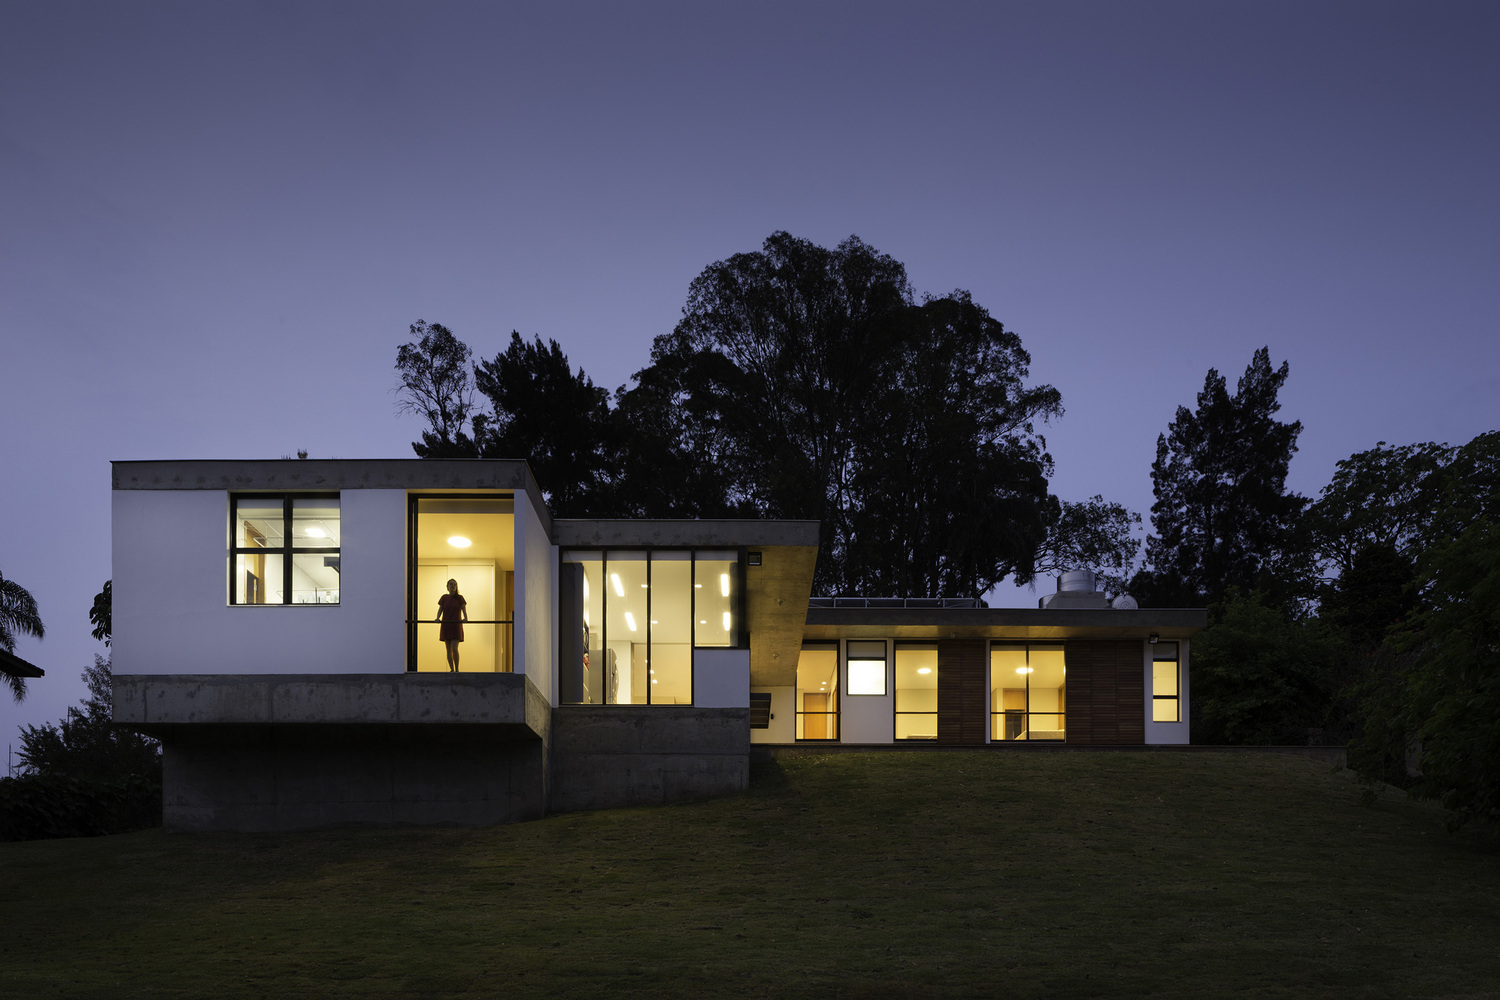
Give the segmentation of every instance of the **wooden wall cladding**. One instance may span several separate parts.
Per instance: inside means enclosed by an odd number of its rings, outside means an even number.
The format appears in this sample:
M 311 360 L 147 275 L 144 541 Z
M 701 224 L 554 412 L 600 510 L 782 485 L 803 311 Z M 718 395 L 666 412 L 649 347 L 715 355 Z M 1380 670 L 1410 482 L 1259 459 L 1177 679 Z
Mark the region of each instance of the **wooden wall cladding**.
M 1066 727 L 1068 743 L 1100 745 L 1144 745 L 1144 667 L 1142 643 L 1138 640 L 1104 641 L 1070 641 L 1065 644 L 1066 682 Z
M 988 658 L 989 640 L 981 639 L 940 640 L 938 644 L 938 743 L 950 745 L 984 744 L 989 711 L 987 694 Z

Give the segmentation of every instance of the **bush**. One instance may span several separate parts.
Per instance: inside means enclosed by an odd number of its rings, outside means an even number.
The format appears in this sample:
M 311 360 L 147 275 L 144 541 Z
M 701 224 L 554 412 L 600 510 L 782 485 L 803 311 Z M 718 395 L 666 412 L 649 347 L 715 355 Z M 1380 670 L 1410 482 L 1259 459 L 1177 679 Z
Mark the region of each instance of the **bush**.
M 0 841 L 107 835 L 157 826 L 161 823 L 162 795 L 159 778 L 141 775 L 130 775 L 108 780 L 93 780 L 50 774 L 28 774 L 12 778 L 0 778 Z

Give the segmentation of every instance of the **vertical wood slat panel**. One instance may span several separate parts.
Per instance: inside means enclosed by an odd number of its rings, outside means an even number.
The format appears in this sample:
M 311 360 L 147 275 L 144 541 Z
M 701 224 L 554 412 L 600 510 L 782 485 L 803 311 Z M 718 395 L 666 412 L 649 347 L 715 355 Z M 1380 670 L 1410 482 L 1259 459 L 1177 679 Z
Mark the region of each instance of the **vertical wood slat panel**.
M 988 639 L 955 639 L 938 641 L 938 743 L 950 745 L 967 745 L 982 744 L 988 715 L 988 703 L 986 693 Z
M 1067 742 L 1088 745 L 1138 745 L 1144 743 L 1144 674 L 1141 646 L 1138 640 L 1113 641 L 1069 641 L 1065 648 L 1067 676 Z

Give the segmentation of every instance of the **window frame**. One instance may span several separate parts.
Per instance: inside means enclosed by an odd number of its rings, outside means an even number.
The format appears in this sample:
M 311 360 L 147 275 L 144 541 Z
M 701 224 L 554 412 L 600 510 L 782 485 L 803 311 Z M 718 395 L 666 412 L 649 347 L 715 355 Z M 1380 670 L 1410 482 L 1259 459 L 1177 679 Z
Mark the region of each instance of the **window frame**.
M 333 555 L 341 560 L 343 532 L 341 491 L 277 491 L 255 492 L 229 492 L 228 517 L 229 554 L 227 562 L 228 607 L 338 607 L 342 598 L 342 579 L 340 566 L 340 600 L 324 602 L 295 602 L 288 599 L 278 603 L 238 601 L 237 555 L 281 556 L 282 562 L 282 593 L 289 598 L 293 592 L 294 556 L 301 554 Z M 297 500 L 331 500 L 337 503 L 339 510 L 339 541 L 335 546 L 297 546 L 292 541 L 293 503 Z M 242 501 L 268 503 L 278 499 L 282 504 L 283 544 L 277 547 L 256 547 L 236 544 L 240 527 L 239 506 Z
M 898 743 L 913 742 L 930 743 L 938 740 L 937 728 L 939 716 L 936 701 L 940 687 L 941 666 L 938 660 L 939 643 L 936 639 L 928 640 L 893 640 L 890 645 L 890 658 L 893 740 Z M 931 650 L 934 655 L 934 708 L 930 711 L 903 711 L 899 709 L 901 691 L 897 661 L 903 647 L 910 649 Z M 930 716 L 933 722 L 933 736 L 899 736 L 901 716 Z
M 1183 721 L 1181 707 L 1182 676 L 1180 643 L 1174 640 L 1160 641 L 1148 644 L 1151 654 L 1151 715 L 1149 721 L 1156 724 L 1179 724 Z M 1157 663 L 1172 663 L 1175 679 L 1175 693 L 1170 695 L 1157 695 L 1155 672 Z M 1157 719 L 1157 704 L 1165 702 L 1172 702 L 1174 719 Z M 1166 647 L 1170 647 L 1174 653 L 1170 658 L 1159 657 L 1158 653 Z
M 1023 741 L 994 737 L 997 717 L 1003 720 L 1008 715 L 1015 714 L 1017 710 L 995 710 L 989 707 L 986 734 L 986 742 L 1033 742 L 1054 744 L 1067 742 L 1067 714 L 1066 705 L 1061 712 L 1033 712 L 1031 705 L 1031 673 L 1029 669 L 1025 676 L 1026 708 L 1021 711 L 1023 730 L 1027 735 Z M 987 705 L 994 689 L 993 662 L 995 648 L 1025 650 L 1028 668 L 1030 664 L 1030 655 L 1033 648 L 1061 650 L 1066 658 L 1067 640 L 1025 640 L 991 639 L 986 651 L 987 693 Z M 1032 715 L 1059 716 L 1062 723 L 1062 731 L 1065 735 L 1062 740 L 1036 739 L 1029 735 L 1032 731 L 1031 720 Z
M 845 684 L 844 697 L 893 697 L 890 677 L 892 662 L 891 641 L 884 639 L 845 639 L 843 645 L 843 672 Z M 854 657 L 850 652 L 850 647 L 858 643 L 881 643 L 884 650 L 881 659 L 883 666 L 881 677 L 881 689 L 877 692 L 855 692 L 849 670 L 851 663 L 856 659 L 860 662 L 874 662 L 874 658 L 869 656 Z
M 798 695 L 802 690 L 795 672 L 793 686 L 793 742 L 821 744 L 826 743 L 837 743 L 841 741 L 841 727 L 842 693 L 839 689 L 841 644 L 836 640 L 810 640 L 803 642 L 799 649 L 799 658 L 802 651 L 832 651 L 835 659 L 833 676 L 834 688 L 828 693 L 833 699 L 833 711 L 824 713 L 806 712 Z M 830 736 L 809 738 L 797 733 L 805 733 L 805 719 L 806 715 L 832 715 L 833 731 Z
M 608 579 L 610 552 L 641 552 L 645 554 L 647 590 L 645 631 L 647 638 L 647 660 L 649 666 L 652 644 L 651 605 L 656 596 L 652 581 L 652 567 L 655 552 L 684 552 L 688 554 L 689 610 L 689 706 L 695 704 L 694 674 L 698 651 L 749 650 L 750 636 L 746 617 L 747 565 L 747 548 L 743 546 L 713 545 L 681 545 L 615 544 L 611 545 L 572 545 L 559 547 L 559 563 L 567 555 L 575 553 L 594 553 L 598 556 L 602 582 Z M 700 554 L 735 552 L 734 571 L 731 583 L 735 643 L 731 645 L 698 645 L 696 581 Z M 607 631 L 610 590 L 609 586 L 601 586 L 601 647 L 607 647 L 608 639 Z M 651 686 L 647 684 L 647 701 L 624 703 L 628 706 L 651 706 Z M 676 707 L 688 707 L 677 703 L 670 703 Z M 605 702 L 597 704 L 621 704 Z

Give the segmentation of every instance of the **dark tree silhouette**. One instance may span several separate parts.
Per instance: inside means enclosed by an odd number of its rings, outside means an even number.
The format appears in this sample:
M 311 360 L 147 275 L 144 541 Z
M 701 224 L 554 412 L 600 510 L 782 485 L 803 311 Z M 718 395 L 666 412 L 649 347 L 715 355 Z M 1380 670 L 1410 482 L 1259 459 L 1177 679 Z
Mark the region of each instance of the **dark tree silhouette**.
M 0 647 L 7 652 L 14 653 L 17 634 L 30 635 L 40 639 L 45 636 L 45 627 L 39 615 L 35 599 L 25 588 L 0 574 Z M 26 695 L 26 684 L 24 678 L 7 673 L 2 675 L 15 701 L 20 702 Z
M 1131 581 L 1131 592 L 1151 606 L 1202 606 L 1219 600 L 1230 587 L 1247 592 L 1260 588 L 1284 602 L 1303 588 L 1310 551 L 1297 532 L 1306 499 L 1286 491 L 1285 480 L 1302 424 L 1276 421 L 1277 395 L 1290 370 L 1285 362 L 1276 370 L 1271 369 L 1268 348 L 1259 348 L 1231 396 L 1219 371 L 1209 369 L 1195 410 L 1179 407 L 1166 435 L 1159 436 L 1153 471 L 1152 533 L 1146 540 L 1146 568 Z
M 447 327 L 419 320 L 409 328 L 415 340 L 398 348 L 396 368 L 400 379 L 399 404 L 402 409 L 420 415 L 429 422 L 430 429 L 423 432 L 423 440 L 412 445 L 417 456 L 425 458 L 474 457 L 478 454 L 475 442 L 463 431 L 473 409 L 474 387 L 469 365 L 471 351 Z
M 107 580 L 103 586 L 100 593 L 95 596 L 89 615 L 89 619 L 93 626 L 91 633 L 94 638 L 103 641 L 107 647 L 111 644 L 112 632 L 112 580 Z

